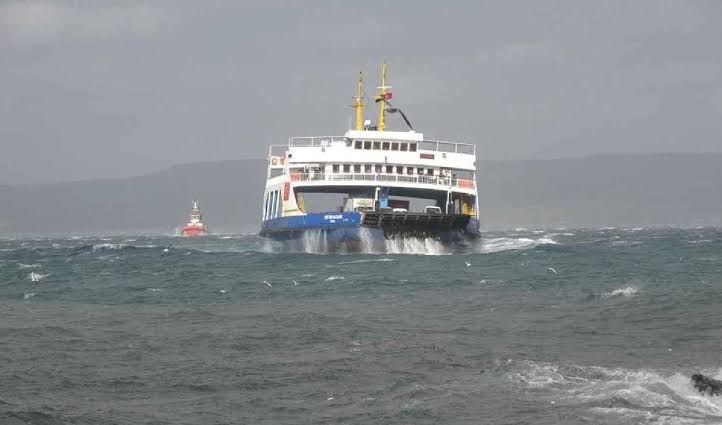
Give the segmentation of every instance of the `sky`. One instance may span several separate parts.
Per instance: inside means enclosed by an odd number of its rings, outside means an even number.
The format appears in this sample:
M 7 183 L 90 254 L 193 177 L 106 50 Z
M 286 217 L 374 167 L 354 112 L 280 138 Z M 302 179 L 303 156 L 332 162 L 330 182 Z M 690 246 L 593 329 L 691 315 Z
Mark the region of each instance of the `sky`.
M 560 1 L 363 1 L 359 2 L 255 0 L 243 1 L 0 0 L 0 185 L 53 182 L 139 175 L 180 163 L 264 157 L 269 144 L 283 144 L 289 136 L 340 135 L 348 128 L 357 73 L 363 71 L 367 79 L 366 94 L 374 94 L 381 62 L 387 62 L 394 100 L 426 138 L 476 143 L 479 159 L 541 159 L 617 153 L 722 152 L 722 0 Z M 390 120 L 390 129 L 404 129 L 403 123 L 394 115 Z

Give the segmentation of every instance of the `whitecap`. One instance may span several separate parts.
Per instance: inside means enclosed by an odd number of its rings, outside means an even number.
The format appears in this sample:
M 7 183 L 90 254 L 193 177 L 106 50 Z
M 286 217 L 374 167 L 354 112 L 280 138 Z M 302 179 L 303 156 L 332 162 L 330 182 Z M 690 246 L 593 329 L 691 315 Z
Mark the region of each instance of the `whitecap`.
M 602 293 L 601 296 L 603 298 L 609 298 L 617 296 L 631 297 L 638 293 L 639 289 L 635 287 L 631 286 L 627 286 L 627 287 L 615 289 L 609 292 Z
M 396 260 L 389 258 L 383 258 L 379 259 L 359 260 L 350 261 L 338 262 L 337 265 L 354 264 L 364 263 L 375 262 L 391 262 L 396 261 Z
M 38 294 L 33 292 L 29 292 L 24 294 L 23 299 L 26 300 L 31 298 L 37 295 Z
M 28 275 L 28 279 L 32 281 L 33 282 L 38 282 L 48 276 L 50 275 L 48 274 L 42 274 L 34 272 L 32 272 Z
M 645 423 L 665 422 L 672 418 L 679 424 L 679 420 L 696 418 L 692 423 L 709 423 L 710 419 L 719 420 L 722 413 L 722 398 L 704 396 L 694 389 L 688 376 L 673 372 L 665 372 L 643 369 L 608 368 L 597 366 L 561 365 L 549 363 L 526 361 L 512 364 L 507 375 L 511 382 L 533 391 L 543 390 L 544 396 L 569 406 L 577 405 L 588 409 L 590 413 L 601 415 L 631 416 L 645 417 Z
M 332 275 L 334 276 L 329 276 L 329 277 L 324 280 L 326 281 L 343 280 L 345 280 L 345 278 L 346 277 L 342 276 Z
M 101 244 L 96 244 L 92 246 L 92 250 L 98 250 L 111 249 L 115 250 L 124 248 L 126 246 L 123 244 L 103 243 Z
M 43 267 L 39 264 L 30 264 L 18 263 L 18 268 L 21 269 L 31 269 L 40 268 Z
M 487 239 L 482 241 L 481 245 L 479 248 L 479 252 L 484 253 L 491 253 L 512 250 L 527 249 L 536 247 L 542 245 L 555 245 L 559 243 L 550 238 L 544 237 L 536 239 L 524 238 L 507 238 L 503 237 L 501 238 Z

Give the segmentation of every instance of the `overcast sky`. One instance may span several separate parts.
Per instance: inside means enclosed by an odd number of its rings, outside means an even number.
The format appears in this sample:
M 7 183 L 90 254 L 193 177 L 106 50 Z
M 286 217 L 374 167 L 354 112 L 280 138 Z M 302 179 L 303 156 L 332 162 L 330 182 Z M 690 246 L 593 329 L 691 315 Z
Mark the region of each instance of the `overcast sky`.
M 369 95 L 377 84 L 379 63 L 387 59 L 395 103 L 428 138 L 474 142 L 481 159 L 552 158 L 604 153 L 722 152 L 722 1 L 651 0 L 647 1 L 479 1 L 467 2 L 377 1 L 350 2 L 330 1 L 62 1 L 0 0 L 0 184 L 43 182 L 137 175 L 179 163 L 264 156 L 269 143 L 284 143 L 290 135 L 342 135 L 348 124 L 357 71 L 367 73 Z M 404 128 L 394 115 L 390 126 Z

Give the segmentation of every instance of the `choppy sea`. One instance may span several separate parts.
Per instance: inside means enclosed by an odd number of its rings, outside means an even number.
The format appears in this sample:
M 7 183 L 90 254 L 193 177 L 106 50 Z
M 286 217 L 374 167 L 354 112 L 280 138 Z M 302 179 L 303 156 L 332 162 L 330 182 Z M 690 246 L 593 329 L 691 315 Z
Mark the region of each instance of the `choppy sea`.
M 431 239 L 390 241 L 384 253 L 333 254 L 318 252 L 313 239 L 299 250 L 287 249 L 253 235 L 223 235 L 193 238 L 142 236 L 0 239 L 0 424 L 14 424 L 675 424 L 722 424 L 722 398 L 697 394 L 689 380 L 694 371 L 722 378 L 722 229 L 592 229 L 522 230 L 484 233 L 480 241 L 448 250 Z

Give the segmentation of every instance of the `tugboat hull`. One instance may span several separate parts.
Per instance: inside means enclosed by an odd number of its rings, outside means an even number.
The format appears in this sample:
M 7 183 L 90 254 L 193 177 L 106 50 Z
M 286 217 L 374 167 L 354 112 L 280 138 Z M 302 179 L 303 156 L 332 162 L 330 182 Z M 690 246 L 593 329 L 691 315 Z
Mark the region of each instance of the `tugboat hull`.
M 192 228 L 183 228 L 181 232 L 182 237 L 183 236 L 203 236 L 208 234 L 208 232 L 206 229 Z

